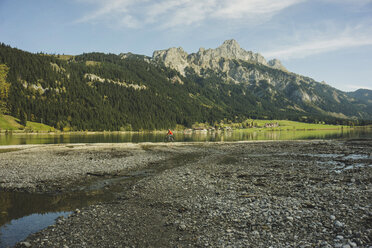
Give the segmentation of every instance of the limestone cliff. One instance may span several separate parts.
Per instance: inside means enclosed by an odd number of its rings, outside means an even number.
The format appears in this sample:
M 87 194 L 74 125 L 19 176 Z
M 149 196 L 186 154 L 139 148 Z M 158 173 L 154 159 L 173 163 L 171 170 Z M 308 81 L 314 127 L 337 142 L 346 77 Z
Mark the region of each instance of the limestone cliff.
M 188 68 L 199 76 L 206 78 L 213 74 L 218 75 L 224 82 L 229 83 L 245 85 L 251 89 L 262 87 L 262 82 L 267 82 L 272 87 L 271 91 L 265 92 L 273 96 L 278 92 L 284 92 L 287 97 L 299 103 L 306 102 L 311 104 L 320 100 L 314 90 L 316 83 L 314 80 L 288 72 L 278 59 L 273 59 L 268 61 L 260 54 L 245 50 L 233 39 L 225 41 L 221 46 L 214 49 L 208 49 L 200 48 L 197 53 L 188 54 L 181 48 L 172 48 L 164 50 L 156 51 L 153 54 L 152 60 L 159 63 L 163 62 L 167 66 L 177 70 L 182 75 L 187 77 Z
M 276 59 L 271 59 L 273 60 L 268 61 L 268 65 L 273 68 L 276 69 L 278 69 L 286 71 L 286 69 L 282 64 L 280 60 Z
M 200 48 L 197 53 L 188 54 L 181 48 L 172 48 L 164 50 L 155 51 L 153 54 L 153 60 L 159 62 L 163 62 L 165 65 L 175 69 L 185 76 L 185 69 L 188 67 L 192 68 L 196 73 L 200 75 L 203 69 L 210 69 L 214 71 L 218 71 L 230 74 L 231 70 L 238 74 L 237 77 L 244 78 L 241 72 L 241 68 L 237 68 L 233 65 L 232 60 L 240 60 L 252 63 L 258 63 L 275 69 L 286 70 L 279 60 L 275 59 L 267 62 L 263 56 L 258 53 L 253 53 L 253 52 L 244 50 L 234 39 L 226 41 L 220 46 L 215 49 L 208 49 Z M 231 79 L 236 80 L 234 76 L 228 78 Z
M 177 70 L 178 71 L 183 75 L 185 75 L 184 69 L 188 66 L 187 58 L 188 54 L 180 47 L 178 48 L 170 48 L 166 50 L 155 51 L 153 54 L 153 59 L 159 62 L 163 62 L 165 65 Z

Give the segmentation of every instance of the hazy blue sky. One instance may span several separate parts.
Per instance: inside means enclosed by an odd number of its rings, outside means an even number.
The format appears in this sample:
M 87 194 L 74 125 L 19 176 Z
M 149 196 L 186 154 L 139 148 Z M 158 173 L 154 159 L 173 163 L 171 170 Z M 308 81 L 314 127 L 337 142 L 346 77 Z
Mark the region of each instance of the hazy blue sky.
M 0 42 L 31 52 L 41 52 L 61 54 L 78 54 L 95 51 L 109 53 L 131 52 L 151 56 L 153 51 L 173 47 L 183 47 L 188 53 L 197 52 L 199 47 L 214 48 L 222 44 L 224 40 L 233 38 L 245 49 L 260 53 L 268 59 L 276 57 L 292 72 L 311 77 L 318 81 L 324 81 L 332 86 L 345 91 L 350 91 L 360 88 L 372 89 L 372 0 L 154 0 L 0 0 Z

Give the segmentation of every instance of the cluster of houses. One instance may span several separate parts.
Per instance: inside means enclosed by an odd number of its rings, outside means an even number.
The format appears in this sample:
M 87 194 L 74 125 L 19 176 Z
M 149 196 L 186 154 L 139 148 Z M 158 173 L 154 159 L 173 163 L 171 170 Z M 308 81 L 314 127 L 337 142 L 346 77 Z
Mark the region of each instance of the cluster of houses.
M 195 127 L 191 129 L 185 129 L 184 132 L 185 134 L 195 132 L 195 131 L 200 132 L 205 132 L 222 131 L 228 131 L 232 130 L 232 128 L 228 126 L 226 126 L 224 127 L 217 128 L 213 127 Z M 279 126 L 279 123 L 277 122 L 273 123 L 265 123 L 263 127 L 266 128 L 274 128 Z M 248 127 L 251 128 L 255 127 L 252 122 Z
M 271 128 L 278 127 L 279 126 L 278 122 L 274 123 L 265 123 L 264 127 L 267 128 Z

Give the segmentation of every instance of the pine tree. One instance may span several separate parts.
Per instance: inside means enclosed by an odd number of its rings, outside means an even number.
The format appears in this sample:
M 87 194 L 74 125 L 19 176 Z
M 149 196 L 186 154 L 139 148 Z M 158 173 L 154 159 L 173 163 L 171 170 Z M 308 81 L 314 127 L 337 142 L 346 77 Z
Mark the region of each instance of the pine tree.
M 27 124 L 27 116 L 26 112 L 22 111 L 21 110 L 20 117 L 20 124 L 24 126 L 25 128 Z
M 5 64 L 0 64 L 0 114 L 3 114 L 8 112 L 7 105 L 8 96 L 9 96 L 10 85 L 6 80 L 9 69 Z

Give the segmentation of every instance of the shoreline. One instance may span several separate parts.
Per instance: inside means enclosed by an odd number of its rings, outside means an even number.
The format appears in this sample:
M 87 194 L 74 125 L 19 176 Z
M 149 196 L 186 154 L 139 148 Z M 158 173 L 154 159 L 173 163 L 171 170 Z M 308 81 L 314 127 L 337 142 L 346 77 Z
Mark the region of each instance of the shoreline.
M 303 141 L 268 141 L 189 143 L 91 144 L 73 144 L 28 146 L 21 150 L 0 154 L 0 185 L 11 190 L 46 192 L 68 192 L 71 187 L 86 182 L 89 173 L 109 178 L 123 175 L 143 169 L 155 171 L 152 175 L 137 179 L 126 185 L 109 185 L 107 190 L 118 189 L 114 200 L 92 205 L 75 211 L 70 217 L 58 219 L 56 224 L 28 237 L 25 241 L 33 247 L 77 247 L 81 246 L 98 247 L 160 247 L 188 246 L 199 247 L 286 247 L 290 246 L 299 247 L 368 247 L 372 242 L 371 210 L 372 194 L 372 140 L 309 140 Z M 24 246 L 20 242 L 16 247 Z
M 346 129 L 371 129 L 372 126 L 343 126 L 340 125 L 339 127 L 310 128 L 301 127 L 295 128 L 293 126 L 273 127 L 264 127 L 242 128 L 234 128 L 223 130 L 213 130 L 207 129 L 203 130 L 195 129 L 189 130 L 191 129 L 175 130 L 172 132 L 177 133 L 181 133 L 190 132 L 194 133 L 205 132 L 223 132 L 246 131 L 281 131 L 326 131 Z M 167 133 L 167 130 L 153 130 L 131 131 L 59 131 L 37 130 L 33 131 L 19 130 L 5 130 L 0 130 L 0 135 L 15 135 L 19 134 L 36 135 L 40 134 L 61 135 L 85 134 L 89 135 L 98 134 L 130 134 L 153 133 Z

